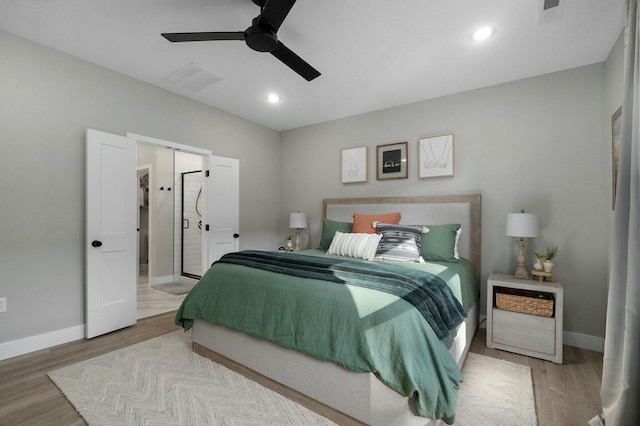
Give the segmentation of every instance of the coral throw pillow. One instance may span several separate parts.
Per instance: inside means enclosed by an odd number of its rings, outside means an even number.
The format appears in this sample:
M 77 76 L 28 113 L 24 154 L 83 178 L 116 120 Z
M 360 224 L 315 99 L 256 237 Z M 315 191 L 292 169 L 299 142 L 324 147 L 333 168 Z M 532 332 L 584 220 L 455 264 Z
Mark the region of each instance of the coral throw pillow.
M 378 222 L 388 224 L 399 224 L 401 217 L 401 212 L 396 212 L 394 213 L 371 215 L 354 213 L 353 218 L 354 219 L 352 231 L 354 233 L 378 233 L 378 229 L 374 226 L 374 222 Z

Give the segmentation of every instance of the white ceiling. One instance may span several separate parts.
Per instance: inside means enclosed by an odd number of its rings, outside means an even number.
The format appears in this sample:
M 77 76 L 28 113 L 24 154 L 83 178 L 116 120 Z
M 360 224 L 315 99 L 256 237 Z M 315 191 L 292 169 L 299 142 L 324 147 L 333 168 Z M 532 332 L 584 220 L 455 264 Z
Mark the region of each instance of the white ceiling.
M 575 67 L 605 61 L 624 25 L 625 0 L 561 0 L 562 16 L 542 24 L 538 15 L 544 0 L 298 0 L 278 32 L 278 39 L 323 74 L 308 83 L 270 54 L 253 51 L 241 41 L 217 41 L 172 44 L 160 36 L 161 32 L 217 31 L 244 31 L 260 9 L 250 0 L 0 0 L 0 29 L 37 42 L 278 130 L 284 130 Z M 162 79 L 192 62 L 219 76 L 222 80 L 194 93 Z M 483 25 L 493 25 L 498 32 L 485 43 L 472 42 L 471 31 Z M 283 99 L 278 105 L 269 104 L 265 99 L 269 92 L 277 92 Z

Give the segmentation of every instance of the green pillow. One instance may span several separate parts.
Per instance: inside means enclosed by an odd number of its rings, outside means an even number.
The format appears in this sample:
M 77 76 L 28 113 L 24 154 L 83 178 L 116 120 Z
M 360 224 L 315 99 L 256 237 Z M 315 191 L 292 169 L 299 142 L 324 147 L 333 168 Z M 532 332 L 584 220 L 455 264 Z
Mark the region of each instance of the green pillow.
M 319 248 L 324 250 L 328 250 L 334 237 L 336 231 L 344 233 L 351 233 L 353 224 L 349 222 L 344 222 L 334 221 L 327 219 L 323 219 L 323 226 L 321 238 Z
M 461 228 L 461 224 L 449 224 L 445 225 L 424 225 L 429 229 L 428 233 L 422 234 L 421 249 L 421 254 L 424 260 L 455 262 L 459 262 L 455 257 L 456 232 Z

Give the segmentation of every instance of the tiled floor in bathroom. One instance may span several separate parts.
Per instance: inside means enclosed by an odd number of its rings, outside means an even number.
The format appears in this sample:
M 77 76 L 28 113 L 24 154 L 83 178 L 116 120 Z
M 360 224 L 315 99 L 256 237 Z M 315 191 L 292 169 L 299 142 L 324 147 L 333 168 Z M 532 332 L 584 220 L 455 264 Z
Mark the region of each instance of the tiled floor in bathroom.
M 187 294 L 179 295 L 172 295 L 152 288 L 149 283 L 147 275 L 142 275 L 138 278 L 137 289 L 137 319 L 145 318 L 178 309 L 183 300 Z

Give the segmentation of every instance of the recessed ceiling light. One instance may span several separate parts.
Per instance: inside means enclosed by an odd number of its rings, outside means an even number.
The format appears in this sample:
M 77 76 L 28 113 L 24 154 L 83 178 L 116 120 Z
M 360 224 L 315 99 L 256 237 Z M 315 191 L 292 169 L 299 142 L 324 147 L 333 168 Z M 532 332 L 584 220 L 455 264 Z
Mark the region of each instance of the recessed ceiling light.
M 487 39 L 492 36 L 495 32 L 493 28 L 489 26 L 485 26 L 476 30 L 472 35 L 472 39 L 476 41 L 483 41 Z
M 277 103 L 280 101 L 280 97 L 276 94 L 272 93 L 267 96 L 267 100 L 271 103 Z

